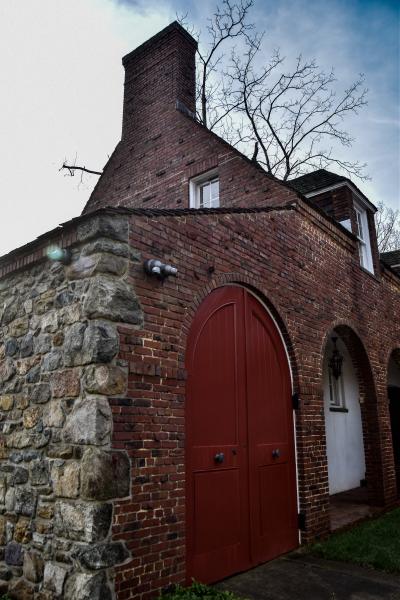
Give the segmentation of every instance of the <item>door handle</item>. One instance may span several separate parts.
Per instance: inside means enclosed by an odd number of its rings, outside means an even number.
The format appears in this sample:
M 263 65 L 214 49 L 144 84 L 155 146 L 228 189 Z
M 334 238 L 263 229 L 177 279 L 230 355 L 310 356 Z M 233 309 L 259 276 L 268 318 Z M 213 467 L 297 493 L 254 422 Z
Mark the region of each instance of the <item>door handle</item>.
M 275 458 L 279 458 L 280 456 L 280 449 L 278 448 L 272 450 L 272 457 Z
M 224 459 L 224 453 L 222 452 L 218 452 L 220 453 L 216 453 L 214 457 L 214 461 L 219 464 L 223 463 Z

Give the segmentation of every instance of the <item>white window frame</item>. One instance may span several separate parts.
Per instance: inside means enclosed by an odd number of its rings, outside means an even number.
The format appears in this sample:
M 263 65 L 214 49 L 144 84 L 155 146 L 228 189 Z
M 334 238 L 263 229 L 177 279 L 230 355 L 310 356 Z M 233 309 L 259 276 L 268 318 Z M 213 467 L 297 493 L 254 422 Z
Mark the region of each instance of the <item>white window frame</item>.
M 360 204 L 354 202 L 354 208 L 356 217 L 357 227 L 356 235 L 357 235 L 359 247 L 360 265 L 369 272 L 374 273 L 372 256 L 370 240 L 368 219 L 367 212 Z
M 328 367 L 329 381 L 329 405 L 331 409 L 346 410 L 346 406 L 344 388 L 343 373 L 336 379 L 333 374 L 331 369 Z
M 190 180 L 189 187 L 189 196 L 190 208 L 194 208 L 198 209 L 205 208 L 216 208 L 220 206 L 219 195 L 219 182 L 218 171 L 213 170 L 194 178 Z M 218 196 L 211 200 L 210 206 L 201 206 L 201 198 L 202 190 L 212 184 L 218 182 Z

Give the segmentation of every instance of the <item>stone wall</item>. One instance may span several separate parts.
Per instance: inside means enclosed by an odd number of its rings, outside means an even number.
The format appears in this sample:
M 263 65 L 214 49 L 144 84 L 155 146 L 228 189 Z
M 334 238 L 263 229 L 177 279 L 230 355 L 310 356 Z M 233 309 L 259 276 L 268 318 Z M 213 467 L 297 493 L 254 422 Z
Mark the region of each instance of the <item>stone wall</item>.
M 71 263 L 67 265 L 45 259 L 46 243 L 63 245 L 57 236 L 40 246 L 39 257 L 29 267 L 0 278 L 0 381 L 1 437 L 0 458 L 0 595 L 7 590 L 12 598 L 42 600 L 107 600 L 113 598 L 113 566 L 129 560 L 130 554 L 122 541 L 112 542 L 113 499 L 130 496 L 130 461 L 126 452 L 111 450 L 112 418 L 108 397 L 120 397 L 125 394 L 127 382 L 126 366 L 117 357 L 120 345 L 116 322 L 122 321 L 140 326 L 142 319 L 140 307 L 126 280 L 129 261 L 135 259 L 127 245 L 127 219 L 97 215 L 79 222 L 67 235 L 74 240 Z

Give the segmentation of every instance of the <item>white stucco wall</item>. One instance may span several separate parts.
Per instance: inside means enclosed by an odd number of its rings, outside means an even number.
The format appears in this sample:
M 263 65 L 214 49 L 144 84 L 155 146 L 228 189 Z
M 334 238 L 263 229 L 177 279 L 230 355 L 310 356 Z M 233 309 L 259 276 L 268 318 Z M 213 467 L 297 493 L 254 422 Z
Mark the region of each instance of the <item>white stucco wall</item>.
M 323 375 L 327 455 L 328 461 L 329 487 L 329 493 L 334 494 L 361 486 L 360 481 L 365 478 L 365 460 L 357 377 L 349 354 L 344 344 L 338 339 L 337 346 L 344 358 L 343 366 L 344 390 L 347 412 L 331 412 L 329 404 L 329 392 L 328 361 L 331 355 L 333 346 L 331 341 L 328 345 L 325 355 Z
M 391 358 L 389 362 L 388 373 L 388 385 L 391 386 L 400 387 L 400 368 L 395 362 L 393 358 Z

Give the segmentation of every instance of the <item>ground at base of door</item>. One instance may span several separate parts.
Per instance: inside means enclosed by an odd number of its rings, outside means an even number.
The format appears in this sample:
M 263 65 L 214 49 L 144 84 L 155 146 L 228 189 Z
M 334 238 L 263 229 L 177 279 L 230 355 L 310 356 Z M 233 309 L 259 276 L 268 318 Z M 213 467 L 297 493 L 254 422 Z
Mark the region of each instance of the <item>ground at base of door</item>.
M 247 600 L 400 600 L 400 576 L 388 574 L 348 564 L 325 560 L 295 552 L 220 582 L 216 587 L 222 590 L 228 590 Z

